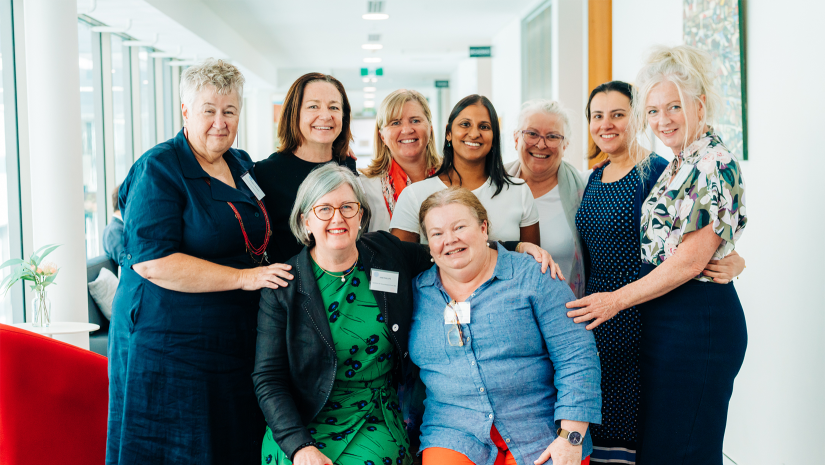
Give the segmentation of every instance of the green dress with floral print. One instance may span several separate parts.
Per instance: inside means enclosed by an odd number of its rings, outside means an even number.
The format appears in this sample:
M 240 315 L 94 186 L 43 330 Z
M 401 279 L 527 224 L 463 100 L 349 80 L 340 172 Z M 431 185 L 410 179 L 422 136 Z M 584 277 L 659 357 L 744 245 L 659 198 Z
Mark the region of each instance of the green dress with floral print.
M 413 459 L 408 452 L 409 440 L 404 429 L 398 395 L 391 381 L 392 372 L 397 359 L 383 315 L 371 291 L 364 267 L 358 262 L 355 270 L 347 276 L 345 281 L 325 273 L 313 260 L 313 270 L 327 315 L 338 361 L 334 384 L 327 402 L 318 415 L 307 427 L 319 450 L 337 465 L 410 465 Z M 282 465 L 292 463 L 273 439 L 271 430 L 267 428 L 262 447 L 262 463 Z
M 642 206 L 641 243 L 642 261 L 657 266 L 673 255 L 686 234 L 697 231 L 710 224 L 716 234 L 723 239 L 713 256 L 715 260 L 723 258 L 733 250 L 747 222 L 745 203 L 745 188 L 739 163 L 727 149 L 712 128 L 677 156 L 666 169 Z M 712 278 L 700 274 L 692 279 L 707 282 L 713 282 Z

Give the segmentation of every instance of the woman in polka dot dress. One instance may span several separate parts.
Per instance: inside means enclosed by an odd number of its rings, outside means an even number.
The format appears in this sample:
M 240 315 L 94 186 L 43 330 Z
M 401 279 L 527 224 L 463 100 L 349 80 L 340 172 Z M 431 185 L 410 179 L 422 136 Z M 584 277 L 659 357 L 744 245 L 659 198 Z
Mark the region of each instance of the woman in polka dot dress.
M 586 273 L 586 294 L 614 291 L 636 280 L 641 266 L 640 240 L 641 206 L 667 165 L 667 161 L 654 153 L 631 155 L 626 135 L 631 107 L 632 89 L 628 83 L 613 81 L 601 85 L 593 90 L 585 112 L 589 122 L 591 135 L 596 146 L 591 159 L 607 153 L 608 162 L 592 172 L 576 217 L 576 226 L 582 240 Z M 632 306 L 594 329 L 602 370 L 602 425 L 592 425 L 594 448 L 591 463 L 635 463 L 637 440 L 637 422 L 640 393 L 639 347 L 642 328 L 638 310 Z M 744 270 L 744 260 L 736 254 L 718 262 L 711 261 L 704 273 L 723 284 Z

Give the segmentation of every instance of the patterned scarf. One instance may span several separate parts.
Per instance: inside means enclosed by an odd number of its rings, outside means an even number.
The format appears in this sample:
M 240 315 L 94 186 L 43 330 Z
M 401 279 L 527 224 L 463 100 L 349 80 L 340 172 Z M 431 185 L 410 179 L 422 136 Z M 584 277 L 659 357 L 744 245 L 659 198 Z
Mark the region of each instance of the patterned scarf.
M 390 167 L 386 175 L 381 179 L 382 191 L 390 218 L 392 217 L 398 197 L 405 187 L 409 186 L 412 182 L 401 166 L 391 159 Z M 427 173 L 427 177 L 431 176 L 435 173 L 435 169 L 430 169 Z

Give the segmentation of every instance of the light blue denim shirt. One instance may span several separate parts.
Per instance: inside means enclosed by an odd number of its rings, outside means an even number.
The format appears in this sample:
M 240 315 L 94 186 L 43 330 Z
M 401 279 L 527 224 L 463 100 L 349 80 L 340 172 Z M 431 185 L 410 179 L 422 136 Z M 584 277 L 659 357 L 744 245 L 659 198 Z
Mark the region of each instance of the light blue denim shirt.
M 557 436 L 556 429 L 562 419 L 597 423 L 601 421 L 600 365 L 593 334 L 566 316 L 565 303 L 575 299 L 568 285 L 541 272 L 540 267 L 532 257 L 506 251 L 499 244 L 497 261 L 492 278 L 480 286 L 467 300 L 471 306 L 470 324 L 462 324 L 465 346 L 451 346 L 446 337 L 453 325 L 444 323 L 444 310 L 450 298 L 443 288 L 436 265 L 414 279 L 414 310 L 409 346 L 411 360 L 421 368 L 421 378 L 426 386 L 425 412 L 422 425 L 421 450 L 430 447 L 443 447 L 462 453 L 477 465 L 493 465 L 497 450 L 489 435 L 494 423 L 518 464 L 532 464 Z M 583 458 L 593 452 L 589 429 L 583 444 Z

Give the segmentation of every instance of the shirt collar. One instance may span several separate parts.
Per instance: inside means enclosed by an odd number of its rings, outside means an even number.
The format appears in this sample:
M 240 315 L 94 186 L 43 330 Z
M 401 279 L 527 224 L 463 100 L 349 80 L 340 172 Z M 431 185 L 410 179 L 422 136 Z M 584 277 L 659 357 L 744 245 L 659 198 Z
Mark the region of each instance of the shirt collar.
M 510 252 L 506 250 L 502 244 L 495 242 L 498 253 L 496 265 L 491 279 L 508 280 L 513 278 L 513 257 Z M 419 280 L 420 287 L 435 286 L 437 282 L 439 288 L 443 288 L 438 271 L 438 266 L 434 266 L 420 275 Z

